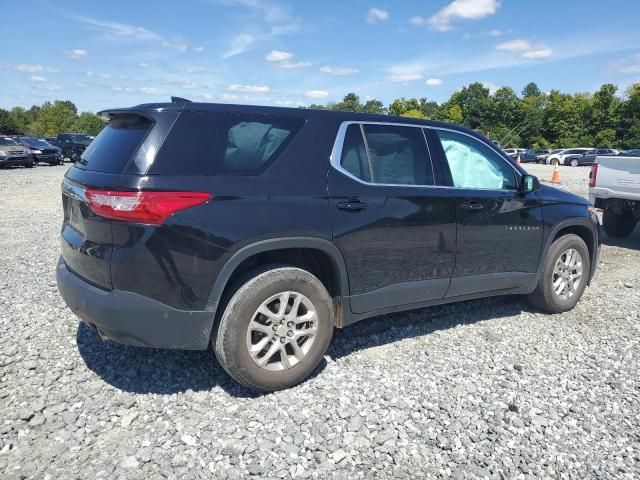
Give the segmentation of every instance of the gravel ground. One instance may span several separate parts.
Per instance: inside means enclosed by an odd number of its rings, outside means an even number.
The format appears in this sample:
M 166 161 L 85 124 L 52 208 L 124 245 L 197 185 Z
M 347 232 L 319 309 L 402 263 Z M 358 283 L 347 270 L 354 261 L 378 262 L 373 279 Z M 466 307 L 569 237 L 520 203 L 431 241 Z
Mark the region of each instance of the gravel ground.
M 251 394 L 227 378 L 211 353 L 137 349 L 104 342 L 82 325 L 64 305 L 57 292 L 54 269 L 59 252 L 60 182 L 66 167 L 39 167 L 34 170 L 18 169 L 0 171 L 0 329 L 0 478 L 241 478 L 251 476 L 275 478 L 638 478 L 640 474 L 640 385 L 638 378 L 640 351 L 640 227 L 626 242 L 605 239 L 599 269 L 592 286 L 572 313 L 550 316 L 533 310 L 520 297 L 495 298 L 380 317 L 338 332 L 323 364 L 309 381 L 291 390 L 261 396 Z M 563 187 L 585 195 L 587 168 L 561 168 Z M 526 166 L 543 179 L 551 176 L 550 166 Z

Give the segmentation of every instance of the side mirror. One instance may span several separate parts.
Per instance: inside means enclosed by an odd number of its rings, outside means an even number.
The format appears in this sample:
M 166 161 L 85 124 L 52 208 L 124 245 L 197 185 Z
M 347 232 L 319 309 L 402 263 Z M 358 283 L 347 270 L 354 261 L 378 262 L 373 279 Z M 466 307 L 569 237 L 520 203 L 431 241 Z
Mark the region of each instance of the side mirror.
M 526 174 L 521 177 L 521 193 L 530 193 L 536 191 L 540 188 L 540 184 L 539 179 L 535 176 Z

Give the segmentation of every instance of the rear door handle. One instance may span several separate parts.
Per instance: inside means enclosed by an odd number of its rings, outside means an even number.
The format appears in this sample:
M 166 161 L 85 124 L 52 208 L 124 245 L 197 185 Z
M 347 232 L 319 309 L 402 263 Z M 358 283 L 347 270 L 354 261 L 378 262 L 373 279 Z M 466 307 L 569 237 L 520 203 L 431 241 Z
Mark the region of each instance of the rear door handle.
M 364 209 L 367 207 L 366 203 L 360 201 L 356 199 L 351 199 L 347 201 L 337 202 L 337 208 L 342 210 L 355 211 L 359 211 Z
M 471 211 L 479 211 L 483 209 L 484 205 L 480 202 L 473 200 L 469 201 L 466 201 L 461 204 L 461 208 L 464 210 Z

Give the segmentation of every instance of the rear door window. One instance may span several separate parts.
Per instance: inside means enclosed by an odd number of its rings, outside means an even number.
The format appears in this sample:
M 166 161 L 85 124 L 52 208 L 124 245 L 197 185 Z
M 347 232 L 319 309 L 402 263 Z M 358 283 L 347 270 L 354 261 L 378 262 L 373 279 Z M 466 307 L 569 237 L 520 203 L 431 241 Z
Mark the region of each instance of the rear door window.
M 136 151 L 153 125 L 151 121 L 139 115 L 121 115 L 113 118 L 109 123 L 88 146 L 82 154 L 81 158 L 76 165 L 87 170 L 109 173 L 122 173 Z
M 261 173 L 280 155 L 303 124 L 303 119 L 263 115 L 219 113 L 182 112 L 159 151 L 149 173 L 154 174 L 211 175 L 227 174 L 254 175 Z

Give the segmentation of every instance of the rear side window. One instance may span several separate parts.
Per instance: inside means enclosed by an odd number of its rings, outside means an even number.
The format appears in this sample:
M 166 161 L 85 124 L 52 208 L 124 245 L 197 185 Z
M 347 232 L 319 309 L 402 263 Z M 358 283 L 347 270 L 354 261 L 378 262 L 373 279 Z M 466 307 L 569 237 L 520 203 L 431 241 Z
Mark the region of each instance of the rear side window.
M 81 156 L 78 166 L 88 170 L 109 173 L 122 173 L 136 151 L 153 125 L 151 121 L 139 115 L 123 115 L 112 118 L 109 123 L 87 147 Z
M 252 175 L 261 173 L 273 161 L 278 157 L 304 123 L 303 119 L 258 115 L 215 113 L 182 112 L 157 155 L 149 173 L 154 174 L 209 175 L 229 174 Z
M 427 152 L 427 145 L 421 128 L 379 124 L 352 124 L 347 127 L 342 150 L 341 161 L 341 167 L 352 175 L 366 182 L 377 184 L 398 185 L 434 185 L 434 179 L 433 170 Z

